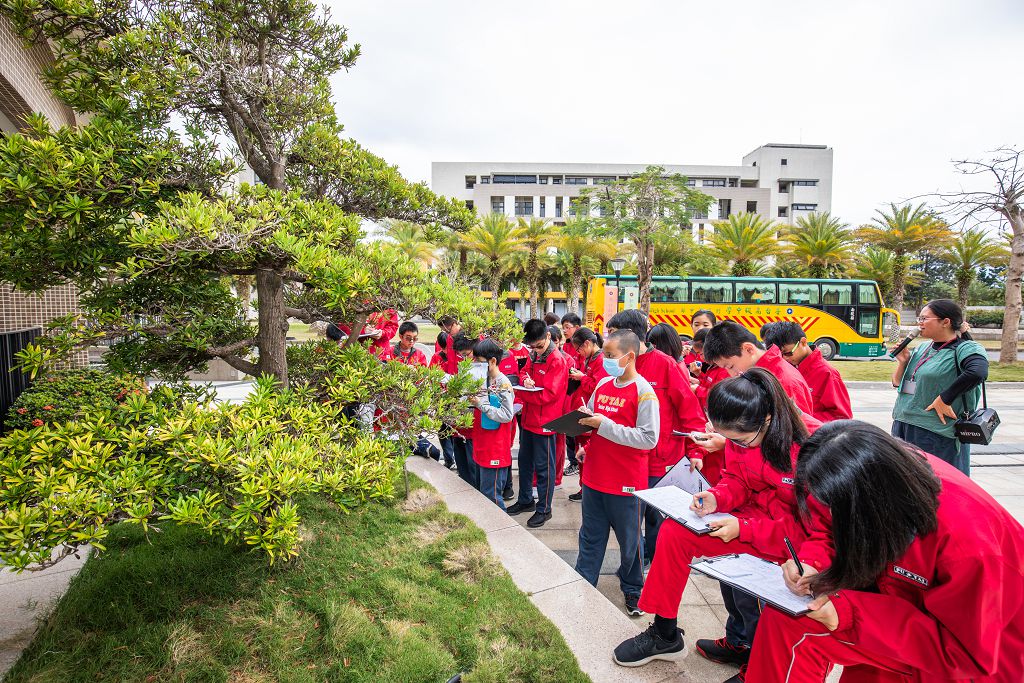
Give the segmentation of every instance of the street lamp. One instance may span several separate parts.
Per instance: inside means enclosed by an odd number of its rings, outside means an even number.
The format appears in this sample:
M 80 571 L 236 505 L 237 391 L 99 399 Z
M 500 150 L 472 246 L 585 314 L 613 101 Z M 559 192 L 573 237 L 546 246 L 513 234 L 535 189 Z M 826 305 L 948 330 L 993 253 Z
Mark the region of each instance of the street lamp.
M 621 292 L 620 283 L 620 276 L 626 262 L 624 258 L 615 258 L 608 261 L 615 274 L 616 280 L 617 297 L 620 296 L 619 292 Z

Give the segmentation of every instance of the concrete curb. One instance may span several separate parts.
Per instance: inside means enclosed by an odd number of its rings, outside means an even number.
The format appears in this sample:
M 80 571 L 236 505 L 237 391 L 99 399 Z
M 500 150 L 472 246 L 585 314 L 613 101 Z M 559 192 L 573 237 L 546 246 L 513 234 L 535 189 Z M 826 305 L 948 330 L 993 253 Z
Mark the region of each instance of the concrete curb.
M 413 456 L 406 461 L 407 469 L 435 488 L 451 511 L 464 515 L 484 530 L 493 553 L 501 562 L 518 588 L 527 594 L 535 606 L 559 629 L 584 672 L 596 683 L 688 683 L 693 680 L 685 674 L 682 663 L 655 662 L 641 668 L 628 669 L 617 666 L 612 659 L 613 649 L 625 639 L 638 634 L 648 624 L 646 619 L 631 620 L 539 540 L 454 473 L 432 460 Z

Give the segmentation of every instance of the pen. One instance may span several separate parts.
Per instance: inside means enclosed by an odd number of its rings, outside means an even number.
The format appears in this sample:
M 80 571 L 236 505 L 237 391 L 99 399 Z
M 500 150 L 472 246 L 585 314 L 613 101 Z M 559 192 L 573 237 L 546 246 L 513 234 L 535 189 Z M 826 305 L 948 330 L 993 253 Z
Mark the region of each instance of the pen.
M 789 538 L 784 536 L 784 541 L 792 558 L 794 561 L 801 577 L 804 575 L 804 570 L 801 563 Z
M 702 493 L 702 481 L 698 480 L 698 494 Z M 703 509 L 703 499 L 698 496 L 698 506 Z

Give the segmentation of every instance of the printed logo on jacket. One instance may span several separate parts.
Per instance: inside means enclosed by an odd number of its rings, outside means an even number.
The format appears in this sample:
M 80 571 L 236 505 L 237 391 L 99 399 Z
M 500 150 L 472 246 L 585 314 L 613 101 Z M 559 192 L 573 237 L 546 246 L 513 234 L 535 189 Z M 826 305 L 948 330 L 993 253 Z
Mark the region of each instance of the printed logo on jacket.
M 906 578 L 919 584 L 925 587 L 929 587 L 929 581 L 924 577 L 899 566 L 893 565 L 893 572 L 897 575 Z

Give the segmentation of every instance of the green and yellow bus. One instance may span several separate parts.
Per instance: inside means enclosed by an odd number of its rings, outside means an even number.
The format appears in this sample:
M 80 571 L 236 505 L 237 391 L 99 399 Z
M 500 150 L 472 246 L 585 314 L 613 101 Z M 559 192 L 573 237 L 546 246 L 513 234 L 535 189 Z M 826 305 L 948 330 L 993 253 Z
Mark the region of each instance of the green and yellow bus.
M 741 324 L 758 336 L 760 328 L 766 323 L 785 320 L 799 323 L 810 341 L 818 347 L 826 359 L 837 357 L 870 358 L 883 356 L 886 352 L 884 329 L 898 329 L 898 313 L 883 306 L 877 283 L 869 280 L 765 278 L 753 277 L 694 277 L 686 278 L 655 276 L 652 281 L 650 320 L 652 325 L 663 322 L 671 325 L 686 338 L 691 334 L 691 315 L 699 309 L 711 310 L 719 320 L 732 320 Z M 586 303 L 586 324 L 600 333 L 607 319 L 617 311 L 634 306 L 638 292 L 636 276 L 621 276 L 617 290 L 615 275 L 599 275 L 589 280 Z M 885 315 L 895 316 L 896 328 L 882 324 Z

